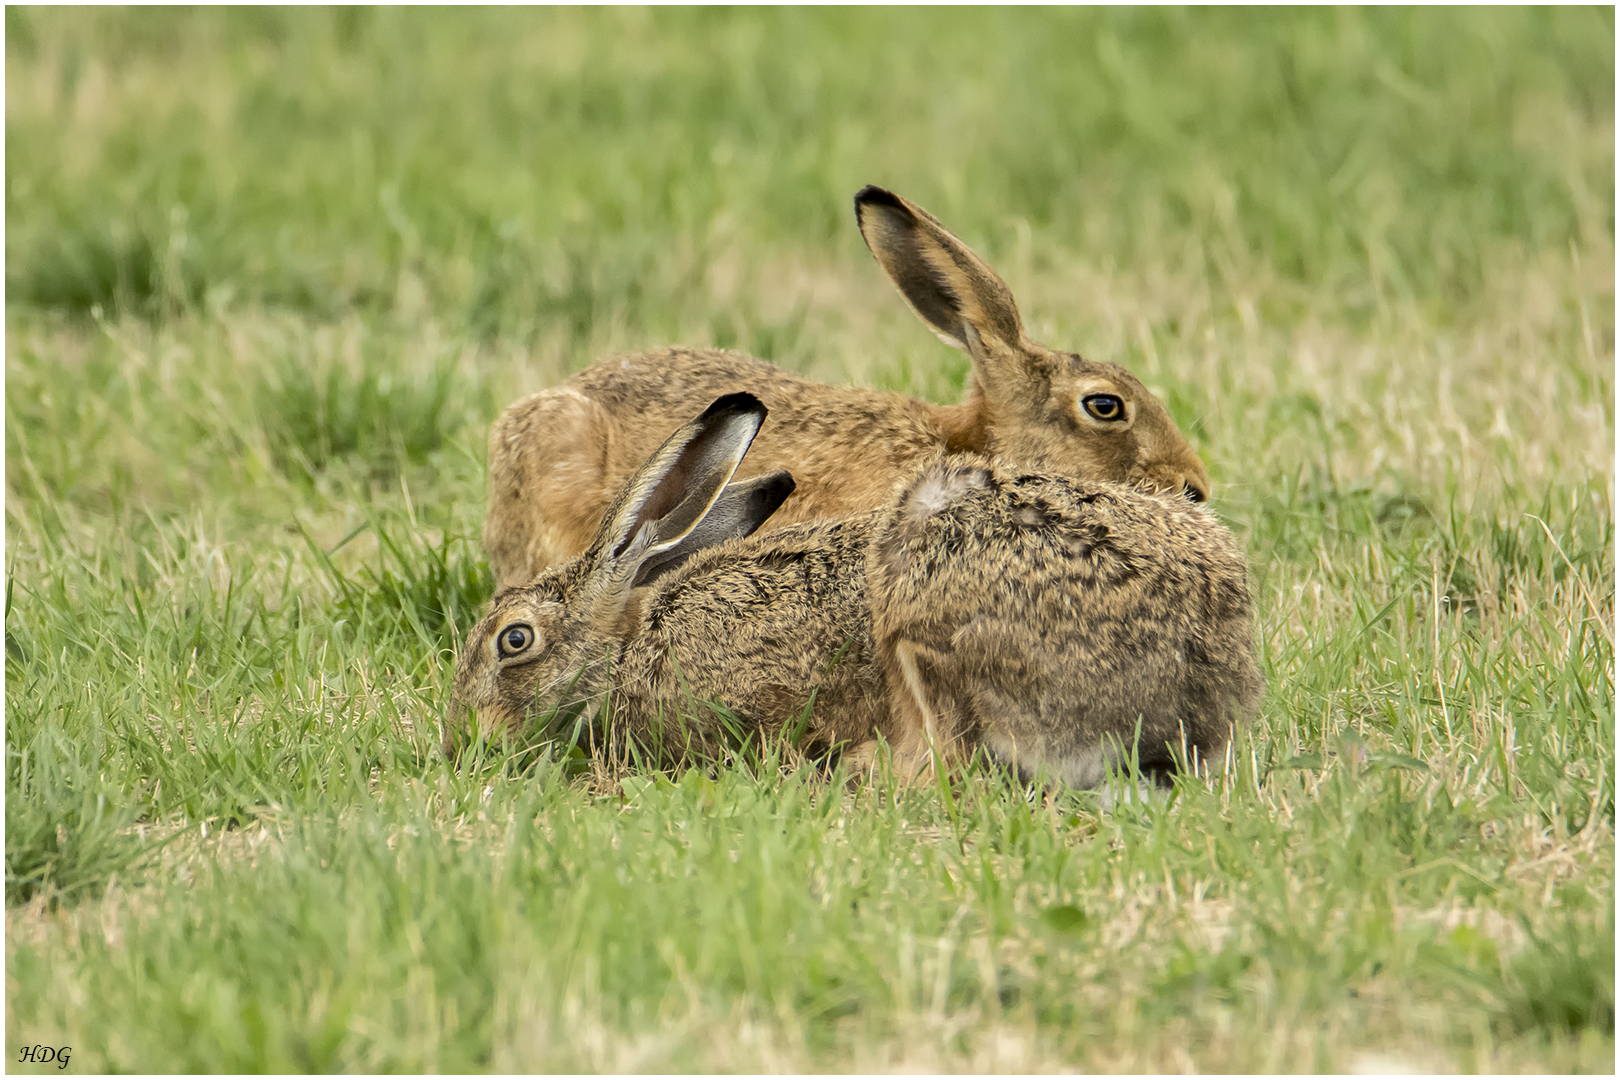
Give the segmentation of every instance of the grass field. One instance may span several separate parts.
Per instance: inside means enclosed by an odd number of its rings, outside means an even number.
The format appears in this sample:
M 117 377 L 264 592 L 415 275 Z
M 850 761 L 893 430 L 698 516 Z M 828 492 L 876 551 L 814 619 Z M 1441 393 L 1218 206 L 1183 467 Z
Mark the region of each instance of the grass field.
M 1612 1072 L 1614 1065 L 1614 31 L 1612 10 L 990 10 L 136 11 L 6 8 L 6 1049 L 14 1071 L 20 1045 L 72 1046 L 70 1070 L 1444 1070 Z M 859 241 L 849 200 L 868 181 L 892 187 L 935 212 L 1004 274 L 1036 339 L 1130 366 L 1160 395 L 1210 468 L 1215 508 L 1248 545 L 1269 695 L 1216 778 L 1107 812 L 1087 793 L 1032 800 L 986 773 L 946 790 L 845 789 L 766 753 L 708 772 L 611 778 L 574 759 L 493 758 L 455 772 L 436 752 L 452 649 L 491 589 L 478 538 L 487 427 L 502 405 L 612 351 L 676 342 L 742 348 L 808 374 L 957 400 L 968 368 L 909 315 Z

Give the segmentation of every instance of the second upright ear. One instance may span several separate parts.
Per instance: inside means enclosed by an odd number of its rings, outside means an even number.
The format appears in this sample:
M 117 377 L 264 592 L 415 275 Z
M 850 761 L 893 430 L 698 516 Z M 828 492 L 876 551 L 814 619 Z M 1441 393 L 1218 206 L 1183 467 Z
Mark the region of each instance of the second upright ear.
M 856 219 L 869 249 L 911 307 L 947 344 L 972 352 L 972 335 L 1015 348 L 1022 339 L 1021 321 L 1013 297 L 1000 277 L 978 256 L 928 212 L 886 189 L 868 185 L 855 196 Z
M 591 573 L 603 595 L 617 602 L 627 595 L 644 563 L 656 561 L 701 524 L 729 482 L 767 414 L 764 405 L 751 394 L 740 392 L 721 396 L 696 418 L 683 425 L 632 475 L 605 516 L 596 541 L 583 558 L 593 560 Z
M 695 553 L 730 539 L 747 537 L 757 530 L 793 491 L 796 485 L 790 473 L 785 470 L 778 470 L 771 473 L 728 484 L 714 501 L 707 514 L 672 546 L 643 560 L 634 581 L 636 588 L 645 585 L 680 566 Z

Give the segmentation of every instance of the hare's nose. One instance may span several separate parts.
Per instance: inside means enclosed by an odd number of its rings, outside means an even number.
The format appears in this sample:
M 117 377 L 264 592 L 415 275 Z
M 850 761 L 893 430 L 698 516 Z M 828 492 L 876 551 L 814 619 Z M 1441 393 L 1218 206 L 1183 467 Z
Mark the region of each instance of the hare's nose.
M 1183 481 L 1183 494 L 1194 503 L 1203 503 L 1207 501 L 1209 492 L 1207 485 L 1189 477 Z

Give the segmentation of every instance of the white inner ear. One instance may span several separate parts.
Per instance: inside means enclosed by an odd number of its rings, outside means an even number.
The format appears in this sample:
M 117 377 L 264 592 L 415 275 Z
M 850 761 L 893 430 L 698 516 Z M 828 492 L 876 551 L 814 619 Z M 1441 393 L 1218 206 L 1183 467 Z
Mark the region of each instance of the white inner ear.
M 968 322 L 964 319 L 961 324 L 964 332 L 964 342 L 954 342 L 943 334 L 940 335 L 943 339 L 952 344 L 957 348 L 966 350 L 976 359 L 983 360 L 986 355 L 986 350 L 978 331 Z
M 625 545 L 621 553 L 606 561 L 595 576 L 591 590 L 600 617 L 615 618 L 623 611 L 632 590 L 635 576 L 656 536 L 656 521 L 648 520 L 642 522 Z
M 651 545 L 656 535 L 657 529 L 657 521 L 650 519 L 642 522 L 620 556 L 622 560 L 632 563 L 639 562 L 642 556 Z

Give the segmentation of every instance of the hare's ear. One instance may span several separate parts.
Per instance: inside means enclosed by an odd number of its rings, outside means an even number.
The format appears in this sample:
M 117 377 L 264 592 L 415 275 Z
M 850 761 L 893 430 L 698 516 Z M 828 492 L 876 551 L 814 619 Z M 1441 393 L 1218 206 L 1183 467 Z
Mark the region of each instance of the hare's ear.
M 1022 338 L 1021 322 L 1013 297 L 999 275 L 928 212 L 889 191 L 869 184 L 854 197 L 858 224 L 869 249 L 912 308 L 946 343 L 979 356 L 974 336 L 1016 349 Z
M 767 414 L 764 405 L 751 394 L 737 393 L 720 397 L 699 416 L 681 427 L 636 471 L 609 510 L 586 558 L 591 562 L 590 578 L 610 597 L 626 597 L 644 565 L 666 555 L 704 520 L 737 468 Z
M 695 553 L 729 539 L 750 536 L 773 514 L 796 486 L 791 474 L 784 469 L 772 473 L 729 484 L 723 490 L 704 517 L 675 544 L 657 555 L 644 559 L 634 580 L 634 587 L 645 585 L 679 566 Z

